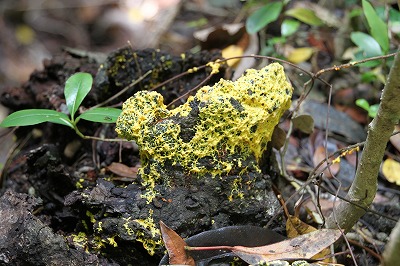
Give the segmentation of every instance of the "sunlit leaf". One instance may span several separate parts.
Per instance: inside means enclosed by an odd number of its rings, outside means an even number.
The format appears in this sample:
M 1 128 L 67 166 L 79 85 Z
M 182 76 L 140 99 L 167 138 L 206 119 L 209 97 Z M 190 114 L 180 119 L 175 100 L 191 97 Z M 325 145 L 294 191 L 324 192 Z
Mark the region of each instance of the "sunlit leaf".
M 74 128 L 69 118 L 66 114 L 58 112 L 54 110 L 40 109 L 27 109 L 19 111 L 13 113 L 4 119 L 0 125 L 2 127 L 25 126 L 33 125 L 45 122 L 51 122 L 60 124 L 68 126 Z
M 389 158 L 385 160 L 382 165 L 382 172 L 385 177 L 389 182 L 394 183 L 398 185 L 400 185 L 400 163 L 390 158 Z
M 75 114 L 82 102 L 89 92 L 92 86 L 93 79 L 91 75 L 87 73 L 76 73 L 67 79 L 64 92 L 67 106 L 69 111 L 73 120 Z
M 270 23 L 276 20 L 281 12 L 283 5 L 281 2 L 272 2 L 274 3 L 269 3 L 267 4 L 250 15 L 246 21 L 246 29 L 248 33 L 253 34 L 259 31 Z
M 367 100 L 363 99 L 357 99 L 355 103 L 358 106 L 362 108 L 367 111 L 369 110 L 370 106 Z
M 230 45 L 222 50 L 222 57 L 227 58 L 243 56 L 243 48 L 237 45 Z M 237 59 L 228 60 L 227 62 L 228 66 L 233 66 L 239 62 L 240 60 L 240 58 L 235 58 Z
M 379 108 L 379 104 L 373 104 L 375 105 L 371 105 L 368 111 L 368 115 L 373 118 L 375 118 L 377 114 Z
M 385 52 L 389 50 L 389 46 L 388 29 L 386 24 L 377 14 L 372 6 L 368 1 L 364 0 L 362 0 L 362 4 L 365 16 L 366 16 L 368 24 L 370 28 L 372 37 L 378 42 L 381 47 Z
M 378 56 L 383 54 L 380 46 L 376 40 L 374 38 L 367 34 L 362 32 L 352 32 L 351 35 L 351 39 L 363 52 L 365 57 L 371 57 Z
M 285 19 L 282 23 L 281 28 L 281 35 L 284 36 L 289 36 L 296 32 L 298 29 L 300 25 L 300 22 L 296 20 L 289 19 Z
M 293 63 L 297 64 L 309 60 L 312 55 L 314 51 L 314 48 L 308 47 L 304 47 L 300 48 L 297 48 L 292 50 L 287 57 L 287 60 Z
M 323 25 L 323 21 L 319 18 L 316 15 L 314 11 L 308 9 L 302 8 L 292 8 L 294 9 L 290 9 L 285 12 L 286 15 L 289 16 L 293 17 L 299 20 L 304 23 L 314 26 L 319 26 Z
M 118 120 L 117 119 L 121 112 L 121 109 L 104 107 L 100 107 L 98 108 L 90 109 L 81 114 L 76 120 L 82 119 L 94 122 L 107 123 L 114 123 Z

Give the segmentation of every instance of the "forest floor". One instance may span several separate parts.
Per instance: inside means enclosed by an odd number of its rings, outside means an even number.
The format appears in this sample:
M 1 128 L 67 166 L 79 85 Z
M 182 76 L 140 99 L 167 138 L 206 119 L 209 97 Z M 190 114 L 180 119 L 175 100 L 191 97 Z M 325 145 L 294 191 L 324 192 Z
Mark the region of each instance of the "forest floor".
M 65 111 L 64 84 L 74 72 L 87 72 L 93 75 L 94 85 L 79 112 L 106 101 L 127 87 L 125 92 L 106 104 L 119 108 L 128 97 L 141 90 L 155 90 L 164 96 L 165 104 L 173 102 L 175 106 L 182 105 L 200 82 L 211 86 L 221 78 L 234 81 L 250 68 L 260 69 L 274 61 L 267 57 L 253 58 L 253 54 L 278 58 L 285 68 L 286 75 L 294 88 L 291 107 L 283 116 L 260 163 L 261 173 L 251 169 L 240 183 L 241 196 L 232 199 L 232 185 L 241 174 L 232 172 L 222 178 L 201 179 L 178 168 L 159 170 L 166 176 L 181 176 L 183 185 L 172 188 L 159 187 L 161 194 L 148 204 L 142 196 L 144 189 L 137 173 L 142 164 L 138 146 L 135 142 L 121 141 L 116 142 L 82 139 L 72 130 L 57 124 L 45 123 L 33 126 L 0 130 L 1 199 L 0 204 L 0 264 L 23 265 L 158 265 L 165 251 L 159 236 L 154 235 L 160 219 L 182 237 L 188 237 L 217 228 L 224 229 L 188 241 L 192 245 L 239 245 L 258 246 L 276 242 L 287 236 L 285 225 L 288 212 L 316 228 L 321 227 L 340 197 L 345 197 L 356 171 L 362 148 L 344 154 L 345 147 L 365 141 L 367 129 L 389 72 L 391 57 L 371 65 L 339 67 L 358 56 L 356 44 L 351 41 L 352 32 L 369 31 L 360 5 L 347 0 L 342 5 L 315 1 L 290 1 L 285 10 L 305 8 L 314 12 L 321 21 L 321 25 L 310 25 L 298 19 L 296 31 L 283 36 L 281 27 L 285 19 L 296 19 L 281 11 L 279 19 L 253 34 L 246 33 L 245 20 L 263 4 L 259 1 L 190 1 L 168 0 L 80 2 L 55 0 L 50 2 L 27 1 L 4 1 L 0 6 L 0 83 L 1 121 L 12 111 L 37 108 Z M 335 249 L 337 262 L 346 265 L 378 265 L 391 232 L 400 216 L 400 133 L 391 137 L 386 149 L 378 179 L 378 190 L 372 206 L 347 235 L 349 243 L 341 242 Z M 81 121 L 79 126 L 84 135 L 102 138 L 117 138 L 114 125 Z M 245 55 L 241 60 L 231 60 L 209 79 L 212 69 L 208 66 L 189 74 L 189 70 L 219 59 Z M 211 253 L 193 256 L 205 265 L 230 265 L 220 257 Z M 394 52 L 400 41 L 398 28 L 392 27 L 388 52 Z M 321 80 L 315 79 L 308 88 L 309 74 L 322 71 Z M 398 18 L 398 6 L 386 6 L 387 12 Z M 324 161 L 328 155 L 336 152 L 335 159 L 329 159 L 329 168 Z M 301 186 L 310 179 L 316 179 L 306 190 Z M 144 79 L 134 86 L 129 85 L 137 79 Z M 174 77 L 173 81 L 156 86 Z M 282 206 L 287 203 L 286 216 Z M 262 227 L 273 231 L 259 231 Z M 355 104 L 360 98 L 364 104 Z M 252 226 L 236 228 L 228 226 Z

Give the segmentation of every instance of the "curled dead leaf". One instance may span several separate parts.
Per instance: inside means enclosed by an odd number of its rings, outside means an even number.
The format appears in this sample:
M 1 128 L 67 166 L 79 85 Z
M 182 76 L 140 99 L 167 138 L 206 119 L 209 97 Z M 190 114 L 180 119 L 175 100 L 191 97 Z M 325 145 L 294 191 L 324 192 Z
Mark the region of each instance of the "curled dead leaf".
M 185 246 L 187 246 L 186 242 L 173 230 L 167 226 L 160 220 L 160 228 L 163 241 L 166 248 L 168 252 L 169 260 L 169 264 L 178 265 L 186 265 L 195 266 L 195 262 L 193 258 L 186 253 Z
M 127 177 L 133 179 L 137 177 L 137 175 L 138 167 L 130 167 L 124 164 L 120 163 L 112 162 L 107 168 L 107 170 L 113 173 L 118 176 L 123 177 Z

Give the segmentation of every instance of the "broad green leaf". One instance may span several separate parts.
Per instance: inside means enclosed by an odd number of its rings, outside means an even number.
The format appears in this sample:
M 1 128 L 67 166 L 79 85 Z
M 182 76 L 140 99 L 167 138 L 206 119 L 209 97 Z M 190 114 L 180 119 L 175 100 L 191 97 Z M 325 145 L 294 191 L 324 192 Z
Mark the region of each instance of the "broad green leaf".
M 272 2 L 274 3 L 269 3 L 267 4 L 250 15 L 246 21 L 246 27 L 247 31 L 249 34 L 253 34 L 259 31 L 270 23 L 276 20 L 281 12 L 283 5 L 281 2 Z
M 94 122 L 107 123 L 115 123 L 122 110 L 120 109 L 114 108 L 100 107 L 98 108 L 90 109 L 81 114 L 76 120 L 77 121 L 80 119 L 82 119 Z
M 371 60 L 373 61 L 369 61 L 359 64 L 357 64 L 357 66 L 362 67 L 366 67 L 370 68 L 375 67 L 381 64 L 382 63 L 381 60 Z M 351 61 L 359 61 L 363 60 L 369 56 L 366 56 L 364 51 L 360 50 L 354 54 L 354 60 Z
M 368 1 L 364 0 L 362 0 L 362 4 L 365 16 L 366 16 L 370 28 L 370 32 L 372 36 L 379 44 L 383 50 L 383 51 L 387 52 L 389 50 L 389 46 L 388 29 L 386 23 L 382 21 L 380 17 L 377 14 L 372 6 Z
M 389 10 L 389 24 L 388 22 L 389 31 L 395 34 L 399 34 L 400 32 L 400 12 L 396 10 L 392 7 L 390 7 Z M 378 15 L 381 19 L 382 21 L 386 21 L 387 19 L 386 10 L 384 6 L 379 6 L 381 7 L 376 7 L 375 10 Z
M 296 20 L 289 19 L 285 19 L 282 23 L 281 28 L 281 35 L 284 36 L 289 36 L 296 32 L 298 29 L 300 25 L 300 22 Z
M 66 114 L 58 112 L 54 110 L 42 109 L 28 109 L 19 111 L 13 113 L 4 119 L 0 125 L 2 127 L 25 126 L 33 125 L 45 122 L 51 122 L 60 124 L 68 126 L 74 129 L 74 127 L 69 118 Z
M 89 92 L 92 86 L 93 79 L 91 75 L 87 73 L 76 73 L 66 80 L 65 88 L 64 92 L 67 106 L 71 116 L 72 120 L 74 120 L 74 116 L 82 102 Z
M 357 99 L 355 103 L 356 103 L 356 105 L 362 108 L 367 111 L 370 109 L 370 106 L 367 100 L 360 98 L 362 99 Z
M 365 56 L 368 57 L 378 56 L 383 54 L 380 46 L 374 38 L 367 34 L 362 32 L 352 32 L 351 35 L 351 40 L 363 51 Z
M 284 13 L 288 16 L 294 17 L 295 18 L 303 22 L 304 23 L 314 26 L 319 26 L 323 25 L 323 21 L 318 17 L 316 15 L 314 11 L 308 9 L 302 8 L 294 8 L 289 10 L 288 10 Z

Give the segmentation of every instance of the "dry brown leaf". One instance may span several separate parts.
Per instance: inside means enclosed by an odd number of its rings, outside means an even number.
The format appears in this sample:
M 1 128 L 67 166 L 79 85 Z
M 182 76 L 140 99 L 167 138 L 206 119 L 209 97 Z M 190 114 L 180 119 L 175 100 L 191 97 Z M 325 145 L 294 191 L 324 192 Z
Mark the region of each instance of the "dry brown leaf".
M 123 177 L 136 178 L 138 169 L 137 167 L 128 167 L 127 165 L 120 163 L 112 162 L 111 165 L 108 166 L 107 169 L 108 170 L 117 175 Z
M 290 238 L 292 238 L 309 233 L 310 233 L 317 230 L 317 229 L 305 223 L 298 218 L 294 216 L 290 215 L 287 220 L 286 224 L 286 228 L 287 236 Z
M 322 215 L 327 216 L 332 212 L 334 202 L 332 201 L 333 200 L 320 198 L 319 200 L 320 208 Z M 306 209 L 306 211 L 314 212 L 318 212 L 318 211 L 315 205 L 311 200 L 308 200 L 304 205 L 304 206 Z
M 288 260 L 309 259 L 334 243 L 341 235 L 340 230 L 328 229 L 322 229 L 317 231 L 316 231 L 290 239 L 270 245 L 250 248 L 238 246 L 232 247 L 232 251 L 243 260 L 250 264 L 256 264 L 262 262 L 266 262 L 280 259 L 283 260 Z
M 287 234 L 289 238 L 293 238 L 302 235 L 316 231 L 318 230 L 314 227 L 307 224 L 302 221 L 297 217 L 293 216 L 290 215 L 287 220 L 286 224 L 286 228 Z M 312 257 L 312 259 L 318 259 L 323 258 L 327 256 L 331 253 L 329 247 L 327 247 L 322 250 Z M 327 259 L 323 261 L 326 262 L 334 262 L 330 259 Z
M 195 262 L 193 258 L 187 254 L 186 249 L 185 251 L 185 246 L 187 246 L 186 242 L 173 230 L 167 226 L 160 220 L 160 228 L 163 241 L 166 248 L 168 252 L 169 258 L 169 264 L 186 265 L 195 266 Z
M 335 108 L 340 111 L 347 114 L 348 116 L 357 122 L 361 124 L 367 124 L 368 122 L 368 116 L 366 113 L 366 111 L 357 106 L 351 106 L 335 104 Z
M 286 141 L 286 132 L 278 126 L 277 125 L 274 129 L 271 139 L 272 146 L 276 149 L 278 150 L 282 148 L 284 145 Z

